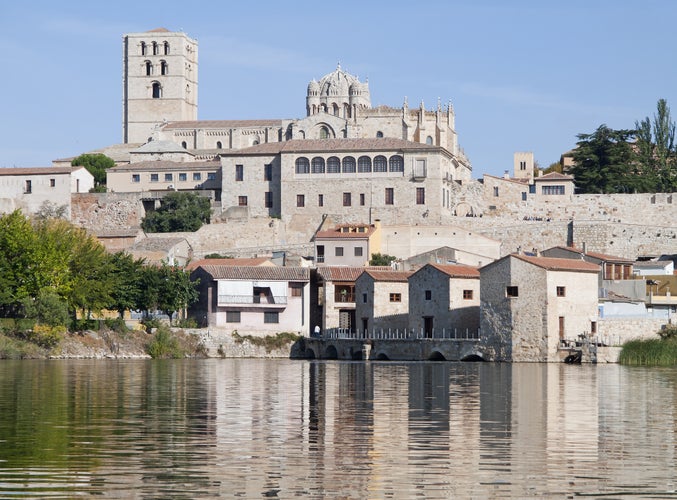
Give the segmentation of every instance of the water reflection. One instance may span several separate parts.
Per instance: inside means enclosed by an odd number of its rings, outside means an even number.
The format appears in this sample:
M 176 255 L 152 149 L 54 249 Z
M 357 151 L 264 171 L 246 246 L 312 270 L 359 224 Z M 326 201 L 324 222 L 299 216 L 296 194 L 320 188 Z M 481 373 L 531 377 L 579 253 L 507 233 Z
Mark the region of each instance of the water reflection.
M 303 497 L 372 498 L 529 497 L 589 495 L 614 497 L 675 496 L 675 397 L 677 369 L 641 369 L 616 366 L 575 366 L 547 364 L 403 363 L 266 360 L 194 360 L 186 361 L 5 361 L 0 363 L 0 496 L 69 497 L 95 494 L 113 498 L 218 498 Z

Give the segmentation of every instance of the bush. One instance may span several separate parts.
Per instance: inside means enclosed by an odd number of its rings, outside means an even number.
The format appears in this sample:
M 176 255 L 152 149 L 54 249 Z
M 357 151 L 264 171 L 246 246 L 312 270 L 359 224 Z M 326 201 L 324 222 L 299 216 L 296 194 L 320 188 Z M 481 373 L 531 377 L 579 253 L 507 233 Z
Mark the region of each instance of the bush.
M 128 328 L 123 318 L 117 317 L 119 318 L 109 318 L 104 320 L 104 323 L 107 328 L 121 334 L 128 332 Z
M 193 318 L 184 318 L 186 319 L 181 319 L 176 322 L 176 326 L 179 328 L 193 329 L 198 328 L 197 321 Z
M 140 322 L 144 327 L 147 333 L 151 333 L 153 329 L 157 329 L 161 327 L 162 323 L 159 319 L 155 318 L 145 318 Z
M 28 330 L 25 334 L 26 340 L 27 340 L 45 348 L 52 348 L 58 345 L 63 338 L 67 330 L 64 326 L 35 325 L 32 330 Z
M 32 343 L 0 334 L 0 359 L 31 359 L 44 357 L 44 352 L 36 345 Z
M 666 340 L 674 338 L 677 338 L 677 325 L 667 325 L 658 332 L 658 334 L 661 339 Z
M 37 322 L 51 326 L 63 326 L 68 324 L 69 320 L 69 315 L 68 306 L 65 300 L 60 297 L 56 292 L 47 288 L 44 288 L 39 291 L 37 298 L 27 298 L 22 303 L 26 317 L 37 320 Z
M 179 344 L 179 341 L 167 326 L 163 325 L 157 328 L 157 330 L 147 349 L 148 354 L 155 359 L 178 359 L 184 357 L 184 353 Z
M 246 341 L 253 345 L 265 347 L 266 351 L 269 352 L 276 349 L 281 349 L 286 347 L 302 338 L 302 337 L 296 334 L 288 332 L 282 332 L 273 336 L 257 337 L 248 335 L 242 336 L 235 330 L 232 335 L 236 343 L 242 343 Z

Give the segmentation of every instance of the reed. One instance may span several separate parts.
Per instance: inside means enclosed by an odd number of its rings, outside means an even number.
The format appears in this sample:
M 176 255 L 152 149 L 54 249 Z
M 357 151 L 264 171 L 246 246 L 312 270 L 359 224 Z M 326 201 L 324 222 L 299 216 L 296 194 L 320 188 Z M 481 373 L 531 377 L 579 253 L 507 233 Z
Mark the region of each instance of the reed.
M 619 357 L 619 363 L 624 365 L 645 366 L 672 366 L 677 365 L 677 338 L 671 336 L 664 339 L 633 340 L 624 344 Z

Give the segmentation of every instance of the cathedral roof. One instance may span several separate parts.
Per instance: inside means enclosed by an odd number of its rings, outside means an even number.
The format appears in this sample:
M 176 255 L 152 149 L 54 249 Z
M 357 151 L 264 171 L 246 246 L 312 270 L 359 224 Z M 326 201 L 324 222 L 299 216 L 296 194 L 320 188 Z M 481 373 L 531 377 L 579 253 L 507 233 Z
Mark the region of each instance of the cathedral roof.
M 167 130 L 174 129 L 203 129 L 212 128 L 216 129 L 221 128 L 233 128 L 256 127 L 281 126 L 283 120 L 275 119 L 261 119 L 257 120 L 253 119 L 251 120 L 206 120 L 184 121 L 174 121 L 164 125 L 163 129 Z
M 248 154 L 269 154 L 315 152 L 348 151 L 389 151 L 398 150 L 437 151 L 443 148 L 395 138 L 350 138 L 340 139 L 297 139 L 280 142 L 265 143 L 242 149 L 222 152 L 221 156 Z
M 133 153 L 174 153 L 179 152 L 192 154 L 180 145 L 172 141 L 162 140 L 155 141 L 151 141 L 131 151 Z
M 338 64 L 336 70 L 324 76 L 319 82 L 320 96 L 348 96 L 350 87 L 354 84 L 360 84 L 359 79 L 356 77 L 342 70 L 340 64 Z

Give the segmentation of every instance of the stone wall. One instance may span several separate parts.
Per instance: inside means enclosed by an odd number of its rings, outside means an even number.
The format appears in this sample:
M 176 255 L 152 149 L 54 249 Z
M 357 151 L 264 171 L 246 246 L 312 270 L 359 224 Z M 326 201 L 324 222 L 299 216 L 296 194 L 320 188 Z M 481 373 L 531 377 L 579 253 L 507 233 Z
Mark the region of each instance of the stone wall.
M 143 204 L 138 193 L 84 193 L 71 195 L 71 220 L 73 224 L 80 226 L 96 234 L 109 233 L 117 233 L 127 230 L 138 230 L 142 219 L 145 215 Z

